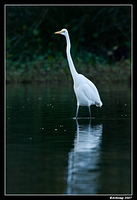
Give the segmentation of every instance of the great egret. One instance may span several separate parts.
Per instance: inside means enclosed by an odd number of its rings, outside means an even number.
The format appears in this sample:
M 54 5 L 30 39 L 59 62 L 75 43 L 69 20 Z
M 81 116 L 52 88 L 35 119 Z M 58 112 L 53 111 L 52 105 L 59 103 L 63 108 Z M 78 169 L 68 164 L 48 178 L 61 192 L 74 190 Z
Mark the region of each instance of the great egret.
M 100 98 L 98 91 L 95 85 L 89 80 L 84 76 L 82 74 L 78 74 L 76 70 L 71 57 L 70 50 L 71 46 L 69 36 L 67 29 L 63 29 L 60 31 L 55 32 L 55 34 L 60 34 L 65 36 L 66 37 L 66 41 L 67 45 L 66 50 L 67 58 L 74 83 L 74 91 L 76 96 L 77 102 L 76 119 L 78 115 L 79 106 L 87 106 L 89 109 L 90 118 L 91 118 L 91 114 L 90 107 L 91 105 L 95 105 L 99 107 L 100 107 L 103 105 Z

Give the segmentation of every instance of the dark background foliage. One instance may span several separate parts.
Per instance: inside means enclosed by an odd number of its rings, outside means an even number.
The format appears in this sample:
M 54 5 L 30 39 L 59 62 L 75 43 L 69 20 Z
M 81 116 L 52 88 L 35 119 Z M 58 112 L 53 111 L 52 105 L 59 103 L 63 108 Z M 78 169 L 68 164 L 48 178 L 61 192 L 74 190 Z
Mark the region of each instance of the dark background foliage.
M 7 66 L 7 70 L 15 69 L 15 65 L 18 63 L 17 69 L 22 69 L 22 74 L 26 69 L 35 68 L 34 66 L 29 65 L 26 68 L 28 62 L 39 60 L 48 60 L 53 61 L 54 57 L 61 56 L 65 57 L 65 40 L 59 36 L 54 35 L 54 32 L 62 29 L 63 28 L 67 28 L 69 32 L 71 40 L 72 46 L 72 57 L 76 57 L 80 59 L 83 57 L 91 62 L 97 57 L 103 60 L 107 60 L 109 56 L 108 52 L 112 52 L 115 46 L 121 46 L 125 48 L 129 59 L 130 59 L 131 28 L 131 6 L 6 6 L 6 48 Z M 48 67 L 45 66 L 46 70 Z

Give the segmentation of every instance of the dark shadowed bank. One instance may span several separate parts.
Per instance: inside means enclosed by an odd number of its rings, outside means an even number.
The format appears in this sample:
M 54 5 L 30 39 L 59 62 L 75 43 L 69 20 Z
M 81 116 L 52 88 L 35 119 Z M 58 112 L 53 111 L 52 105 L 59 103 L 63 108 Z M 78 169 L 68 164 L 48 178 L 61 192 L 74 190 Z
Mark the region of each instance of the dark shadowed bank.
M 43 82 L 50 82 L 54 81 L 61 82 L 72 81 L 71 75 L 69 69 L 69 68 L 66 57 L 58 57 L 54 58 L 49 56 L 48 58 L 41 57 L 35 58 L 37 59 L 33 61 L 29 61 L 25 63 L 12 62 L 7 64 L 6 71 L 6 79 L 7 83 L 22 83 Z M 86 61 L 86 60 L 88 56 L 86 58 L 83 54 L 81 57 L 77 57 L 74 62 L 78 72 L 85 75 L 87 77 L 94 82 L 107 83 L 107 82 L 112 83 L 119 83 L 130 82 L 131 78 L 131 72 L 130 61 L 128 60 L 122 60 L 118 62 L 112 63 L 110 64 L 104 61 L 104 63 L 100 63 L 102 62 L 97 58 L 94 60 Z

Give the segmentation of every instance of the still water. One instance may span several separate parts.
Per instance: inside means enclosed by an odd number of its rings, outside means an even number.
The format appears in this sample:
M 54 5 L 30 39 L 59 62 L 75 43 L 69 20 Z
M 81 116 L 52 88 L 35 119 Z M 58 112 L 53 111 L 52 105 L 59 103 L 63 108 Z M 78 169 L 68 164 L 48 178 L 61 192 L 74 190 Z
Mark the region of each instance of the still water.
M 131 165 L 132 161 L 131 148 L 132 139 L 131 134 L 131 96 L 130 87 L 126 85 L 98 85 L 99 92 L 104 106 L 100 109 L 95 106 L 91 106 L 91 122 L 88 117 L 89 113 L 87 107 L 80 107 L 78 119 L 76 122 L 75 118 L 76 106 L 76 101 L 72 86 L 72 84 L 54 84 L 40 84 L 36 85 L 30 84 L 26 85 L 22 84 L 6 86 L 6 151 L 6 193 L 9 194 L 131 194 L 131 175 L 132 170 Z

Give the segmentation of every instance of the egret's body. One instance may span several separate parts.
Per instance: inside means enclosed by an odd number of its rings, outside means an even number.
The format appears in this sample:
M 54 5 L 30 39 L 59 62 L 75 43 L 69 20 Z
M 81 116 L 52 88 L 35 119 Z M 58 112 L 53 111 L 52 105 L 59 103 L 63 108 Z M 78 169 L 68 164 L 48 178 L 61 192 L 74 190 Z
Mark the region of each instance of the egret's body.
M 71 46 L 68 31 L 65 29 L 60 30 L 62 31 L 55 32 L 55 34 L 61 34 L 65 36 L 66 37 L 66 41 L 67 45 L 66 50 L 67 58 L 74 83 L 74 90 L 77 100 L 77 105 L 76 118 L 77 118 L 79 107 L 80 106 L 86 106 L 89 108 L 90 118 L 91 116 L 90 109 L 90 105 L 95 105 L 101 107 L 102 105 L 102 103 L 97 89 L 95 85 L 88 79 L 84 76 L 80 74 L 78 74 L 75 68 L 71 57 L 70 50 Z

